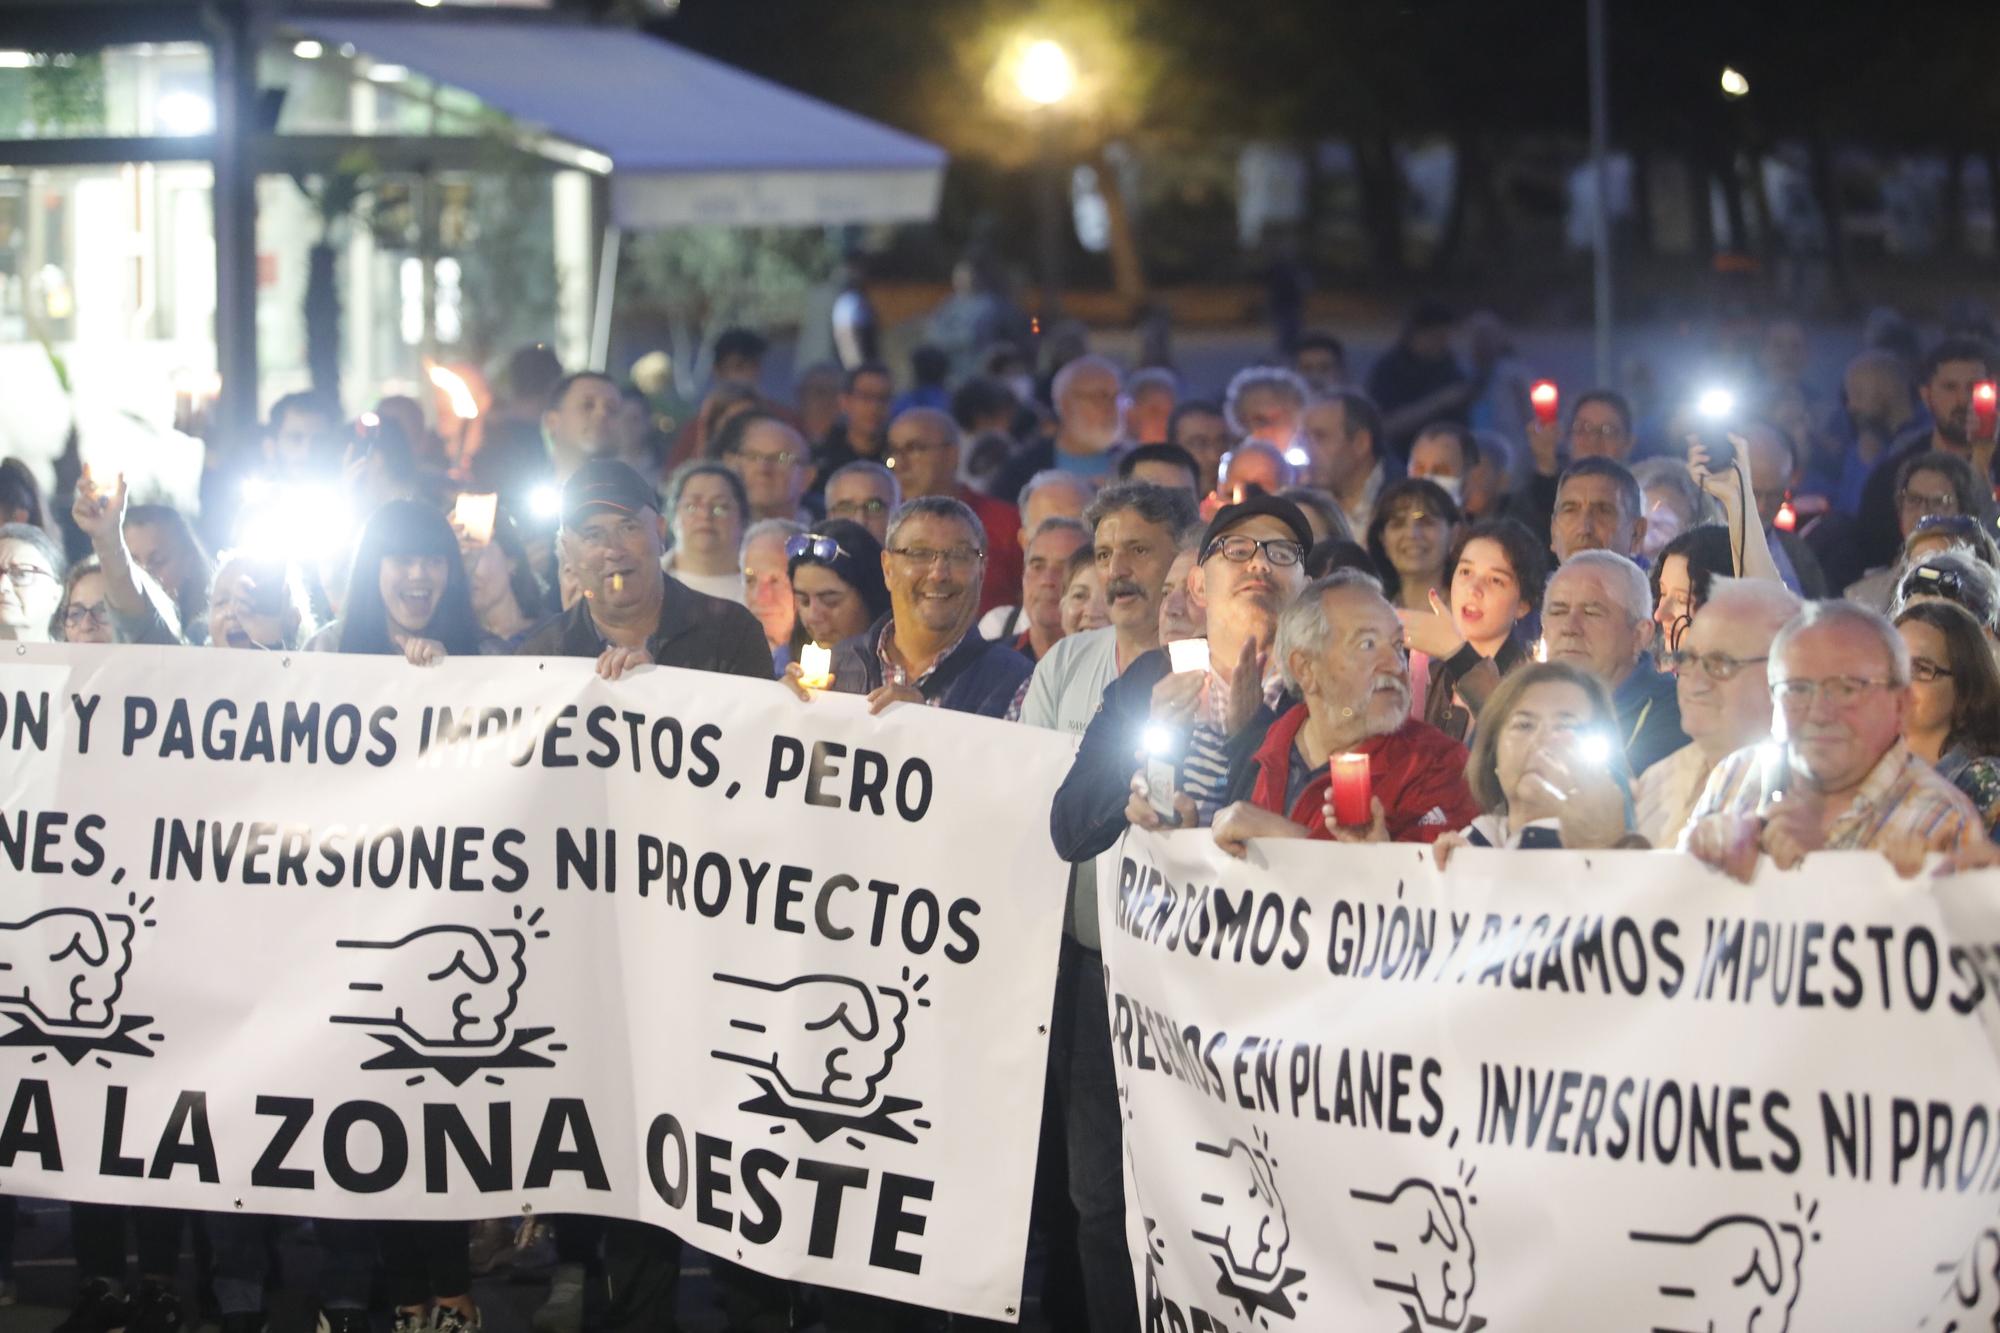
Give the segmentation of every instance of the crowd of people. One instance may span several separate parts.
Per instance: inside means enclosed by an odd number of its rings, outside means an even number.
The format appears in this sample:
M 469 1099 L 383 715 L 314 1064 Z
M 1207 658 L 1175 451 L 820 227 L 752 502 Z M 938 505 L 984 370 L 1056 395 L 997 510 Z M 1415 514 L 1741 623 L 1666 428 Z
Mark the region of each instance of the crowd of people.
M 1497 325 L 1426 303 L 1362 380 L 1336 337 L 1312 332 L 1203 397 L 1165 365 L 1126 369 L 1076 339 L 919 354 L 911 377 L 873 360 L 805 370 L 791 403 L 762 392 L 762 337 L 728 334 L 699 408 L 671 431 L 638 388 L 526 348 L 502 376 L 477 449 L 451 466 L 414 401 L 389 398 L 352 425 L 308 395 L 278 401 L 256 456 L 213 467 L 199 518 L 130 500 L 123 479 L 84 475 L 55 506 L 16 461 L 0 467 L 0 632 L 18 639 L 399 655 L 418 665 L 479 653 L 586 657 L 608 681 L 654 664 L 774 680 L 806 706 L 826 690 L 1052 728 L 1077 739 L 1075 766 L 1046 803 L 1067 892 L 1035 1210 L 1043 1318 L 1055 1329 L 1138 1330 L 1092 861 L 1130 829 L 1201 829 L 1231 855 L 1261 837 L 1430 843 L 1441 862 L 1468 849 L 1674 848 L 1743 881 L 1821 850 L 1875 851 L 1908 875 L 1939 855 L 1959 867 L 1990 864 L 2000 817 L 2000 549 L 1996 551 L 1991 329 L 1953 329 L 1923 351 L 1907 322 L 1872 318 L 1837 388 L 1812 381 L 1803 329 L 1779 318 L 1740 362 L 1736 407 L 1716 413 L 1596 386 L 1557 406 L 1553 386 L 1532 385 Z M 317 1225 L 326 1327 L 360 1333 L 375 1283 L 403 1333 L 477 1326 L 464 1226 L 400 1222 Z M 554 1270 L 539 1333 L 671 1327 L 679 1241 L 637 1223 L 553 1218 Z M 185 1316 L 170 1280 L 184 1217 L 77 1204 L 74 1225 L 83 1294 L 61 1333 L 174 1328 Z M 761 1278 L 721 1266 L 730 1327 L 868 1329 L 942 1326 L 942 1316 Z M 200 1217 L 213 1256 L 202 1295 L 232 1333 L 263 1327 L 269 1221 Z M 355 519 L 351 538 L 306 558 L 248 538 L 277 497 L 326 487 Z M 138 1236 L 138 1272 L 125 1273 L 126 1224 Z

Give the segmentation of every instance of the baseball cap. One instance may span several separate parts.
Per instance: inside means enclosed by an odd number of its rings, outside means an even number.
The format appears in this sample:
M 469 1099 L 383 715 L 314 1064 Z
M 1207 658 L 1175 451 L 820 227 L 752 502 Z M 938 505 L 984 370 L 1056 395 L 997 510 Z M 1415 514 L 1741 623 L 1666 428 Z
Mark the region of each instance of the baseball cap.
M 1277 519 L 1289 528 L 1303 550 L 1310 550 L 1314 542 L 1312 530 L 1302 510 L 1293 502 L 1274 495 L 1254 494 L 1237 503 L 1225 506 L 1215 513 L 1203 535 L 1199 549 L 1199 558 L 1205 560 L 1214 541 L 1235 526 L 1253 517 L 1269 516 Z
M 562 510 L 564 527 L 575 527 L 592 512 L 602 509 L 631 514 L 647 509 L 658 510 L 659 500 L 653 488 L 629 464 L 613 459 L 596 459 L 585 463 L 575 471 L 564 486 Z

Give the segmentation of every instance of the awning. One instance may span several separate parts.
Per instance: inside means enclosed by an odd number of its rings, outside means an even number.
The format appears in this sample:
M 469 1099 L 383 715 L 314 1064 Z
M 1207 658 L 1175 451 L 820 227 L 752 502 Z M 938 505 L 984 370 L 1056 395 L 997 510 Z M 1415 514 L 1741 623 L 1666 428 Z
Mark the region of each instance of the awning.
M 325 43 L 348 43 L 380 62 L 404 65 L 440 83 L 464 90 L 518 120 L 609 158 L 612 225 L 639 230 L 696 224 L 819 225 L 927 220 L 934 216 L 947 154 L 938 147 L 637 31 L 521 18 L 455 17 L 435 12 L 405 19 L 297 17 L 290 24 Z

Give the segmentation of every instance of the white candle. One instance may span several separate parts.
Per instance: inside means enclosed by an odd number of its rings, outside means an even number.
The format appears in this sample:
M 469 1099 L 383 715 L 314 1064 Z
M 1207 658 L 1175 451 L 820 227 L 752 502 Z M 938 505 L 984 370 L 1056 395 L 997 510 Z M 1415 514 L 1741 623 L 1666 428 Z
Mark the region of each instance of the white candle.
M 1210 665 L 1210 649 L 1207 639 L 1187 639 L 1167 643 L 1171 668 L 1174 673 L 1199 671 L 1206 672 Z
M 811 688 L 823 688 L 831 683 L 831 650 L 809 642 L 801 649 L 800 660 L 802 683 Z

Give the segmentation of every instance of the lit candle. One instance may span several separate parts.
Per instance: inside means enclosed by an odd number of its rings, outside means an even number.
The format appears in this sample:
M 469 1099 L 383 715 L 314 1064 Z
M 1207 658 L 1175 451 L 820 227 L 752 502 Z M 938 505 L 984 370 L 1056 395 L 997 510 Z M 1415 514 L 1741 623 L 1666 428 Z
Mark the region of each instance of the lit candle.
M 1167 644 L 1172 673 L 1195 672 L 1206 672 L 1210 665 L 1210 649 L 1207 639 L 1198 638 L 1173 641 Z
M 1335 822 L 1343 827 L 1368 827 L 1372 822 L 1372 787 L 1369 756 L 1361 753 L 1346 753 L 1335 756 L 1331 762 L 1331 788 Z
M 807 643 L 800 652 L 801 682 L 807 688 L 826 689 L 832 684 L 831 650 L 814 643 Z
M 1544 426 L 1553 425 L 1557 418 L 1559 401 L 1558 388 L 1554 381 L 1545 379 L 1536 382 L 1531 388 L 1530 399 L 1537 420 Z
M 2000 421 L 2000 388 L 1991 380 L 1978 382 L 1973 388 L 1972 403 L 1975 420 L 1974 442 L 1982 444 L 1992 441 L 1995 437 L 1996 421 Z

